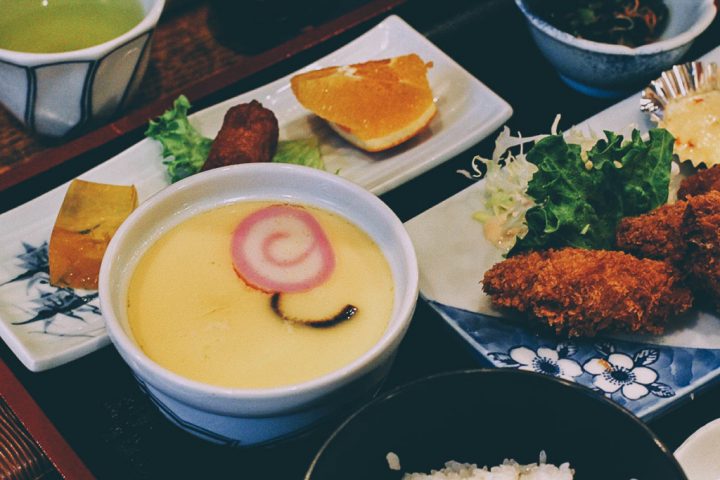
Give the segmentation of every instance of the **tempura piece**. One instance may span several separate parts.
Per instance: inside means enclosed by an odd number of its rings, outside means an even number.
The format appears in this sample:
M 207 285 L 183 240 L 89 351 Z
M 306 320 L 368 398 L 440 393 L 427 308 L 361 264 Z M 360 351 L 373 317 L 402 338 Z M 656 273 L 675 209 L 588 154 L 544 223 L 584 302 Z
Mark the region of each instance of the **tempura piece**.
M 114 234 L 121 224 L 137 206 L 137 193 L 134 186 L 123 186 L 95 183 L 79 180 L 73 180 L 66 194 L 51 235 L 49 246 L 49 260 L 50 282 L 54 286 L 88 289 L 97 289 L 100 265 L 108 244 Z
M 720 308 L 720 191 L 712 191 L 706 194 L 688 198 L 688 205 L 685 216 L 685 234 L 687 241 L 687 259 L 686 268 L 690 275 L 693 287 L 700 295 L 707 296 L 710 301 L 716 308 Z
M 678 198 L 683 199 L 691 195 L 694 196 L 704 194 L 714 190 L 720 190 L 720 165 L 714 165 L 713 167 L 701 170 L 691 176 L 684 179 L 681 183 L 678 192 Z
M 569 336 L 593 336 L 601 332 L 612 331 L 662 334 L 670 318 L 685 312 L 692 306 L 693 298 L 690 290 L 683 286 L 678 272 L 667 263 L 653 260 L 642 260 L 622 252 L 567 248 L 518 255 L 499 263 L 486 272 L 483 281 L 483 288 L 497 306 L 514 308 L 548 325 L 558 333 L 565 333 Z
M 685 201 L 677 201 L 676 203 L 662 206 L 648 213 L 634 217 L 626 217 L 619 222 L 616 232 L 616 246 L 626 252 L 631 253 L 639 257 L 660 260 L 665 260 L 676 265 L 680 264 L 685 256 L 686 242 L 683 236 L 683 220 L 687 204 Z
M 254 100 L 249 103 L 241 104 L 230 108 L 224 118 L 223 124 L 217 136 L 213 142 L 207 159 L 202 167 L 203 171 L 227 165 L 271 161 L 277 149 L 279 131 L 277 119 L 272 111 L 264 108 L 258 101 Z

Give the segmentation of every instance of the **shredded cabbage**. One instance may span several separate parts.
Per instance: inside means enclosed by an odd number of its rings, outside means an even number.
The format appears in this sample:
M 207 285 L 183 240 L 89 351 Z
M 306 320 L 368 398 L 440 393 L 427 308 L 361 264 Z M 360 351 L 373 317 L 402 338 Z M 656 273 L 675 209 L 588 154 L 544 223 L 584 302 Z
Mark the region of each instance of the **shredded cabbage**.
M 520 135 L 513 137 L 506 125 L 496 140 L 491 160 L 478 155 L 473 158 L 471 165 L 473 173 L 461 172 L 473 178 L 485 178 L 485 187 L 483 191 L 483 207 L 473 214 L 473 218 L 483 223 L 486 237 L 497 246 L 507 252 L 514 244 L 517 236 L 524 236 L 527 231 L 525 220 L 525 212 L 535 203 L 526 193 L 528 184 L 537 169 L 535 165 L 527 161 L 523 147 L 525 143 L 534 142 L 538 137 L 524 138 Z M 513 155 L 512 148 L 520 146 L 520 152 Z M 481 164 L 485 167 L 484 175 Z

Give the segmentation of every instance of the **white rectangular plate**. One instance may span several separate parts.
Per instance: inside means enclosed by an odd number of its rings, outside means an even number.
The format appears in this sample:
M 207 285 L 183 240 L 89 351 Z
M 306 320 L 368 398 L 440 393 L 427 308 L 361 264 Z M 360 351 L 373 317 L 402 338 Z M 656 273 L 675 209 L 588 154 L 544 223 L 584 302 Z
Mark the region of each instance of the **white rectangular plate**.
M 322 122 L 301 107 L 292 93 L 288 76 L 192 115 L 191 122 L 205 136 L 214 137 L 219 129 L 226 111 L 232 106 L 255 99 L 275 112 L 279 122 L 281 140 L 314 136 L 319 139 L 326 169 L 352 181 L 379 195 L 426 171 L 477 143 L 504 123 L 513 113 L 509 105 L 397 16 L 390 16 L 365 34 L 322 59 L 305 67 L 301 71 L 416 53 L 424 60 L 434 64 L 427 75 L 439 110 L 426 131 L 405 144 L 385 152 L 374 154 L 364 153 L 341 140 Z M 51 230 L 67 188 L 67 184 L 0 216 L 0 330 L 0 335 L 25 366 L 34 371 L 45 370 L 82 356 L 108 343 L 95 292 L 56 288 L 49 285 L 47 279 L 47 244 Z M 144 140 L 79 177 L 98 182 L 135 185 L 141 201 L 168 185 L 158 142 Z
M 486 270 L 502 259 L 501 253 L 484 238 L 482 224 L 472 219 L 472 214 L 480 209 L 484 182 L 480 181 L 406 223 L 419 257 L 421 294 L 440 315 L 462 336 L 484 361 L 498 367 L 520 368 L 563 377 L 585 385 L 606 395 L 645 419 L 661 412 L 712 380 L 720 378 L 720 320 L 715 314 L 697 311 L 683 317 L 663 336 L 653 337 L 630 335 L 588 339 L 562 339 L 549 334 L 541 335 L 517 323 L 503 320 L 500 312 L 492 307 L 489 297 L 483 293 L 480 283 Z M 640 97 L 639 93 L 579 124 L 582 129 L 623 131 L 632 124 L 645 131 L 653 125 L 639 109 Z M 720 47 L 705 55 L 704 60 L 720 62 Z

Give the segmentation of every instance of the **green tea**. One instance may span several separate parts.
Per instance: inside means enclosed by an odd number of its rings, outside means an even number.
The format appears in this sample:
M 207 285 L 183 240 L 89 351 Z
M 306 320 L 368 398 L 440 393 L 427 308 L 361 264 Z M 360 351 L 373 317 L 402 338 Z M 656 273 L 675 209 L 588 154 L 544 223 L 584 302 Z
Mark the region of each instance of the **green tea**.
M 53 53 L 77 50 L 100 44 L 123 34 L 131 29 L 141 21 L 144 16 L 144 9 L 138 0 L 0 0 L 0 48 L 14 51 L 38 53 Z

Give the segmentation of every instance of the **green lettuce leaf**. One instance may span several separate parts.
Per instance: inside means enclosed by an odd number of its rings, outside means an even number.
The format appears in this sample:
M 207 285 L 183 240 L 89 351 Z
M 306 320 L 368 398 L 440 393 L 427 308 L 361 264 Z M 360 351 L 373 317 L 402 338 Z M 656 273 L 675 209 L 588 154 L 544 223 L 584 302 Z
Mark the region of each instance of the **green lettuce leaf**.
M 278 144 L 276 152 L 271 162 L 296 164 L 324 170 L 324 163 L 321 154 L 317 138 L 312 137 L 304 139 L 281 141 Z
M 553 135 L 540 140 L 527 154 L 527 159 L 539 168 L 529 183 L 527 193 L 537 204 L 526 212 L 528 233 L 516 243 L 509 255 L 531 249 L 543 249 L 570 246 L 581 248 L 613 249 L 615 229 L 621 218 L 645 213 L 667 202 L 674 139 L 670 133 L 663 129 L 650 130 L 648 141 L 643 141 L 639 131 L 634 130 L 629 141 L 624 141 L 623 136 L 605 131 L 606 138 L 598 141 L 587 153 L 587 158 L 583 158 L 580 146 L 566 143 L 562 135 Z
M 162 154 L 171 182 L 173 183 L 200 171 L 209 153 L 212 142 L 212 139 L 204 137 L 191 125 L 187 117 L 187 112 L 191 105 L 185 96 L 181 95 L 174 101 L 172 109 L 168 110 L 155 120 L 151 120 L 145 135 L 160 142 L 164 148 Z

